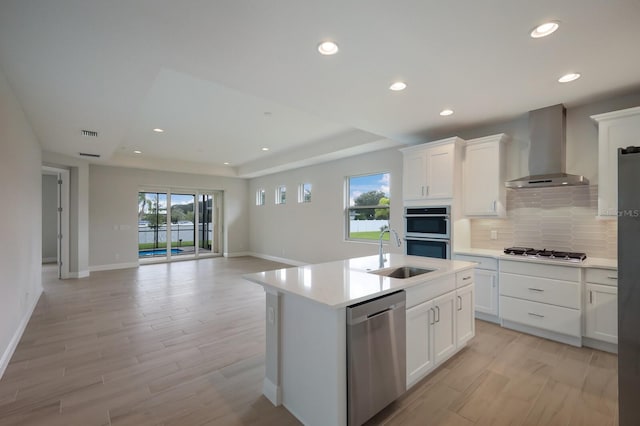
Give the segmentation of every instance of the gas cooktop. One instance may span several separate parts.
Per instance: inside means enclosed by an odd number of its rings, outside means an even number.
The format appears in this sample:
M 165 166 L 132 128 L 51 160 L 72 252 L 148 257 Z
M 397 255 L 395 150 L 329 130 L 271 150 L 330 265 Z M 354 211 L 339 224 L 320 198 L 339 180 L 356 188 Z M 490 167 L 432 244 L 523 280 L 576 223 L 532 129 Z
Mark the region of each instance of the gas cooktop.
M 523 247 L 510 247 L 504 249 L 504 253 L 507 254 L 517 256 L 525 256 L 534 259 L 548 259 L 572 262 L 581 262 L 586 259 L 586 254 L 579 252 L 570 252 L 542 249 L 538 249 Z

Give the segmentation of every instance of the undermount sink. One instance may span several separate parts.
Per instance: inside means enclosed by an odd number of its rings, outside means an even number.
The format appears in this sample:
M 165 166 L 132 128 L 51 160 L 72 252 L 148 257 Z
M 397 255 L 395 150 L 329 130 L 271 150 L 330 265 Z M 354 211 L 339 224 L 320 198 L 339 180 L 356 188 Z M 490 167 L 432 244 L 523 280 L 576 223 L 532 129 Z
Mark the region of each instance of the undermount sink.
M 429 269 L 417 267 L 409 266 L 403 266 L 397 267 L 383 269 L 372 271 L 370 273 L 388 277 L 395 278 L 404 279 L 420 275 L 435 271 L 437 269 Z

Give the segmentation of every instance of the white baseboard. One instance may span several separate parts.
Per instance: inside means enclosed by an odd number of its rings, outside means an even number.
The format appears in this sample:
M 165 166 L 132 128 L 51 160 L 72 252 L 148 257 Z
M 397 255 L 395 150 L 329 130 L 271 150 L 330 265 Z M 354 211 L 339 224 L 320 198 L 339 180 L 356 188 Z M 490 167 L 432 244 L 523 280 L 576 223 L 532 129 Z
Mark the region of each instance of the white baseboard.
M 282 396 L 280 387 L 272 383 L 269 379 L 265 377 L 263 381 L 263 394 L 274 406 L 278 406 L 282 404 Z
M 500 324 L 501 321 L 499 317 L 494 315 L 488 314 L 481 312 L 475 311 L 475 318 L 485 321 L 490 322 L 497 324 Z
M 83 271 L 73 272 L 69 272 L 68 274 L 68 278 L 84 278 L 90 276 L 90 272 L 89 270 L 85 270 Z
M 605 342 L 593 339 L 587 337 L 583 337 L 582 342 L 584 346 L 603 351 L 615 354 L 619 353 L 618 352 L 618 345 L 613 343 Z
M 232 253 L 228 252 L 224 252 L 223 255 L 225 257 L 230 257 L 228 258 L 237 257 L 252 256 L 252 253 L 250 252 L 245 251 L 243 252 L 234 252 Z
M 247 256 L 251 256 L 259 258 L 276 262 L 283 263 L 295 266 L 304 266 L 310 263 L 297 261 L 297 260 L 273 256 L 260 253 L 256 253 L 250 252 Z
M 128 262 L 124 263 L 110 264 L 100 265 L 96 265 L 90 266 L 90 272 L 100 271 L 115 270 L 120 269 L 137 268 L 140 264 L 137 262 Z
M 43 258 L 42 261 L 43 265 L 45 263 L 57 263 L 57 257 L 46 257 L 48 258 Z
M 528 334 L 559 342 L 578 347 L 582 347 L 582 338 L 553 332 L 521 324 L 506 320 L 502 320 L 502 326 L 504 327 Z
M 0 359 L 0 379 L 1 379 L 8 366 L 12 356 L 17 346 L 20 341 L 22 336 L 31 317 L 39 299 L 42 293 L 42 288 L 40 288 L 40 291 L 37 297 L 34 298 L 31 305 L 23 317 L 21 321 L 8 346 L 2 355 Z

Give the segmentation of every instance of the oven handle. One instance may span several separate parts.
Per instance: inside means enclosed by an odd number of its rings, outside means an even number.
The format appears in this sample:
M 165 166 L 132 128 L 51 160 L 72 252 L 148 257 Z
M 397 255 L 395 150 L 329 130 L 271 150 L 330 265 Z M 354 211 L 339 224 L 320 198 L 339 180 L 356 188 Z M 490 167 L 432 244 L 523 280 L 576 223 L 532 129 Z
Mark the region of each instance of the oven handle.
M 403 218 L 419 218 L 423 217 L 427 218 L 436 217 L 441 217 L 445 219 L 445 220 L 449 220 L 450 216 L 451 215 L 439 214 L 417 214 L 409 215 L 405 214 Z
M 407 241 L 424 241 L 439 242 L 443 242 L 450 243 L 450 238 L 431 238 L 411 237 L 405 237 L 404 240 Z

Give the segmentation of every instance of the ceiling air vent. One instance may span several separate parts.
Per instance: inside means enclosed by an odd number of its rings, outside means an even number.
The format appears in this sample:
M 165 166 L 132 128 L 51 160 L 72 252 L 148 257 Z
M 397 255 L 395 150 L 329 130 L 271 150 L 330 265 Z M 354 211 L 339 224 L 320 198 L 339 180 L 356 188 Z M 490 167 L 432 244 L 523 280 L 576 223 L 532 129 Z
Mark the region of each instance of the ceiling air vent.
M 95 154 L 89 153 L 79 152 L 80 157 L 81 156 L 97 158 L 100 158 L 100 156 L 99 154 Z
M 81 132 L 82 136 L 91 137 L 98 137 L 98 132 L 96 131 L 82 129 Z

